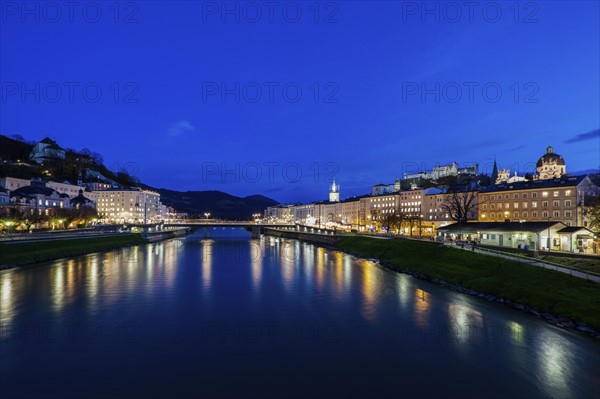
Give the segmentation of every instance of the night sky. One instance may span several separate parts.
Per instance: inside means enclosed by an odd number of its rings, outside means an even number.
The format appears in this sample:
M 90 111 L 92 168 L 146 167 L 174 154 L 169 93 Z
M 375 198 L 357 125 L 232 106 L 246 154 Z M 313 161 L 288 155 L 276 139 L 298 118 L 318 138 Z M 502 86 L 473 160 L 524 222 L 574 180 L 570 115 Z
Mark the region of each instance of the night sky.
M 566 159 L 568 173 L 599 167 L 600 60 L 599 2 L 517 2 L 482 3 L 472 11 L 462 3 L 428 3 L 429 13 L 422 14 L 422 2 L 276 2 L 228 2 L 224 11 L 222 2 L 81 2 L 71 11 L 62 3 L 27 2 L 1 2 L 0 53 L 1 92 L 0 133 L 37 140 L 49 135 L 65 148 L 87 148 L 102 154 L 109 168 L 125 167 L 149 185 L 180 190 L 221 190 L 237 195 L 263 194 L 280 201 L 290 202 L 326 199 L 328 182 L 334 177 L 341 185 L 342 197 L 369 192 L 371 184 L 391 182 L 405 171 L 428 169 L 437 164 L 477 162 L 489 172 L 495 156 L 500 166 L 528 172 L 549 144 Z

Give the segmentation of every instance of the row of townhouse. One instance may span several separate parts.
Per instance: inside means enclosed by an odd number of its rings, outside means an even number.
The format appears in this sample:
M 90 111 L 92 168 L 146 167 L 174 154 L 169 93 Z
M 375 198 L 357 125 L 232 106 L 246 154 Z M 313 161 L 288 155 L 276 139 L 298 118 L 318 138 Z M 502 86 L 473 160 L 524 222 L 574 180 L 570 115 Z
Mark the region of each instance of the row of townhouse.
M 422 206 L 425 190 L 416 187 L 416 189 L 378 195 L 368 195 L 348 198 L 341 201 L 324 201 L 306 204 L 292 205 L 280 205 L 268 208 L 265 212 L 265 218 L 270 221 L 276 221 L 328 227 L 336 227 L 357 230 L 373 229 L 377 224 L 381 224 L 389 214 L 400 213 L 407 217 L 422 217 Z
M 94 183 L 93 188 L 103 188 L 97 191 L 91 191 L 82 185 L 73 185 L 68 182 L 44 181 L 40 179 L 23 179 L 12 177 L 1 177 L 0 182 L 0 206 L 12 206 L 31 214 L 48 215 L 56 208 L 77 208 L 84 206 L 96 208 L 101 221 L 108 223 L 152 223 L 179 218 L 183 215 L 177 213 L 173 208 L 163 205 L 160 200 L 160 193 L 136 187 L 128 188 L 114 188 Z
M 95 208 L 95 203 L 80 192 L 77 196 L 71 197 L 64 193 L 60 193 L 52 188 L 42 184 L 37 183 L 27 186 L 23 186 L 13 191 L 5 189 L 0 189 L 0 191 L 4 191 L 7 198 L 0 201 L 0 205 L 4 208 L 13 208 L 19 211 L 23 214 L 52 216 L 54 209 L 78 209 L 82 207 L 86 207 Z
M 455 203 L 465 204 L 463 221 L 472 222 L 535 222 L 544 221 L 560 222 L 568 226 L 580 226 L 587 227 L 588 223 L 584 213 L 585 206 L 600 195 L 600 188 L 592 182 L 588 176 L 563 176 L 552 179 L 524 181 L 510 183 L 506 182 L 481 188 L 463 186 L 459 188 L 416 188 L 409 190 L 350 198 L 340 201 L 326 201 L 297 205 L 282 205 L 268 208 L 264 216 L 270 220 L 310 225 L 333 226 L 350 229 L 361 230 L 371 229 L 386 220 L 387 216 L 395 214 L 418 221 L 420 235 L 435 235 L 436 229 L 457 222 L 456 214 L 451 211 Z

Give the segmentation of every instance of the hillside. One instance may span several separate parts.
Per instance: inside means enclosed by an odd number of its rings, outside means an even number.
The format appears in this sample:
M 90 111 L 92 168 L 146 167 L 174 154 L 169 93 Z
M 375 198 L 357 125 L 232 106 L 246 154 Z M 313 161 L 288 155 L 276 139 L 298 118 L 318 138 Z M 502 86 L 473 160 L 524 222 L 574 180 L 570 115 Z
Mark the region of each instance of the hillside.
M 181 192 L 173 190 L 161 188 L 157 189 L 148 186 L 147 188 L 161 193 L 161 201 L 165 204 L 173 207 L 178 210 L 189 213 L 191 215 L 203 217 L 204 212 L 209 212 L 211 217 L 235 219 L 250 219 L 254 213 L 262 213 L 269 206 L 277 205 L 279 202 L 261 195 L 255 195 L 244 197 L 238 197 L 219 191 L 193 191 Z
M 41 168 L 37 165 L 24 163 L 16 161 L 29 162 L 28 158 L 33 145 L 27 142 L 21 137 L 17 140 L 0 134 L 0 160 L 5 160 L 10 162 L 0 164 L 0 176 L 9 176 L 30 179 L 36 177 L 61 181 L 67 180 L 73 182 L 77 180 L 79 173 L 83 170 L 84 180 L 88 181 L 85 170 L 93 170 L 125 187 L 130 186 L 138 186 L 160 192 L 162 203 L 173 207 L 180 212 L 186 212 L 193 216 L 202 216 L 206 212 L 211 213 L 211 217 L 237 219 L 250 219 L 254 213 L 261 213 L 269 206 L 276 205 L 278 202 L 261 195 L 254 195 L 246 197 L 238 197 L 219 191 L 194 191 L 182 192 L 163 188 L 157 189 L 139 182 L 135 177 L 129 175 L 126 170 L 110 171 L 103 163 L 102 156 L 87 149 L 80 150 L 66 149 L 66 163 L 61 167 L 47 167 Z
M 16 161 L 20 160 L 27 161 L 33 145 L 28 143 L 13 139 L 3 135 L 0 135 L 0 160 L 5 160 Z

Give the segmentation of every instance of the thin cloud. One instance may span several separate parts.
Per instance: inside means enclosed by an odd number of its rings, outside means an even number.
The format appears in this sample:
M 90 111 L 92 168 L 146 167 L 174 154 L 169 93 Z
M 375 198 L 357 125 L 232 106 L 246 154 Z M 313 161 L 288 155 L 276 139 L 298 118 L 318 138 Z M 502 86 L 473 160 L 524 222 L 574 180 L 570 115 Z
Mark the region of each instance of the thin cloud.
M 190 124 L 187 120 L 183 120 L 176 123 L 171 126 L 168 130 L 167 135 L 170 137 L 179 137 L 187 133 L 195 130 L 195 127 Z
M 581 133 L 563 142 L 566 143 L 572 143 L 590 140 L 596 139 L 600 138 L 600 129 L 596 129 L 586 133 Z

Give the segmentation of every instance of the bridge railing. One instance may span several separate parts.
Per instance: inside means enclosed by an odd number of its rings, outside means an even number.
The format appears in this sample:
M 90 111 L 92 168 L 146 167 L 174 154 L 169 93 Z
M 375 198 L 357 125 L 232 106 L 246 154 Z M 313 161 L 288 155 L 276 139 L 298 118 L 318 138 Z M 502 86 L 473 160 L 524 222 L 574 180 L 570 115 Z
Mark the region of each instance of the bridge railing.
M 185 220 L 178 220 L 169 222 L 165 222 L 165 224 L 170 225 L 188 225 L 192 224 L 197 225 L 235 225 L 246 226 L 250 225 L 261 226 L 289 226 L 294 224 L 279 222 L 268 222 L 246 221 L 233 220 L 213 219 L 189 219 Z

